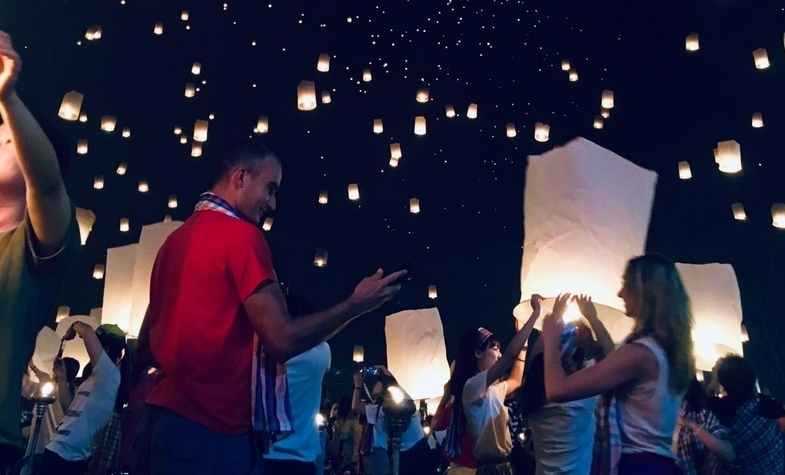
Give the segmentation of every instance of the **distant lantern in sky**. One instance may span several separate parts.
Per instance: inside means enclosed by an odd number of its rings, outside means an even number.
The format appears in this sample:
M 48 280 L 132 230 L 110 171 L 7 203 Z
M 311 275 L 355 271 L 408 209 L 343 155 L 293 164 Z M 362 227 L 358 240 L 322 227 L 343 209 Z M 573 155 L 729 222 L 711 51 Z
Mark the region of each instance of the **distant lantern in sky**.
M 428 298 L 432 300 L 434 300 L 438 298 L 438 291 L 436 286 L 434 285 L 429 285 L 428 288 Z
M 70 317 L 70 307 L 66 306 L 62 305 L 64 306 L 59 306 L 57 309 L 56 319 L 56 323 L 58 323 L 66 318 Z
M 96 218 L 96 216 L 94 212 L 90 210 L 77 207 L 75 212 L 80 232 L 80 242 L 83 247 L 86 243 L 88 238 L 93 228 Z
M 196 92 L 196 88 L 194 84 L 192 83 L 186 83 L 184 92 L 184 96 L 187 98 L 192 98 L 195 96 Z
M 323 91 L 321 94 L 321 100 L 323 104 L 330 104 L 332 101 L 331 95 L 329 91 Z
M 127 170 L 127 164 L 126 162 L 122 162 L 118 164 L 116 171 L 117 175 L 118 175 L 122 176 L 126 174 Z
M 101 119 L 101 123 L 100 127 L 104 132 L 111 133 L 115 131 L 117 123 L 116 117 L 112 116 L 103 116 Z
M 371 82 L 372 80 L 372 74 L 370 69 L 368 68 L 367 68 L 363 70 L 362 77 L 362 81 L 365 82 Z
M 610 110 L 608 109 L 603 108 L 601 111 L 601 114 L 600 114 L 602 118 L 607 119 L 610 117 Z
M 402 149 L 400 143 L 393 143 L 391 144 L 390 145 L 390 155 L 391 159 L 393 159 L 398 160 L 402 158 Z
M 506 136 L 509 138 L 513 138 L 517 136 L 517 131 L 516 127 L 514 123 L 507 123 L 506 126 Z
M 601 106 L 606 109 L 613 109 L 615 105 L 614 96 L 614 92 L 611 90 L 603 90 L 601 102 Z
M 193 144 L 192 142 L 191 153 L 191 157 L 196 158 L 198 158 L 202 156 L 203 152 L 203 148 L 201 143 L 195 142 Z
M 94 267 L 93 274 L 93 278 L 97 280 L 102 280 L 104 277 L 105 269 L 105 265 L 103 264 L 96 264 Z
M 322 72 L 329 72 L 330 68 L 330 57 L 328 53 L 323 53 L 319 55 L 317 62 L 317 71 Z
M 190 17 L 190 15 L 188 11 L 187 10 L 183 10 L 180 15 L 180 17 L 181 21 L 185 22 L 189 21 Z
M 318 249 L 315 254 L 313 263 L 315 267 L 319 268 L 323 268 L 327 266 L 328 262 L 328 252 L 322 249 Z
M 256 129 L 253 131 L 257 134 L 265 134 L 269 132 L 269 118 L 266 116 L 260 116 L 257 121 Z
M 103 176 L 98 176 L 94 177 L 93 189 L 100 190 L 104 189 L 104 180 Z
M 205 120 L 196 120 L 195 122 L 193 134 L 193 140 L 200 142 L 206 142 L 208 138 L 208 132 L 209 122 Z
M 202 66 L 200 62 L 195 62 L 192 64 L 191 73 L 195 76 L 197 76 L 201 74 L 201 70 Z
M 350 201 L 357 201 L 360 199 L 360 195 L 359 188 L 358 184 L 349 184 L 348 187 L 347 191 L 348 193 L 348 197 Z
M 317 202 L 321 205 L 327 205 L 329 201 L 329 196 L 327 191 L 321 191 L 318 196 Z
M 154 27 L 153 31 L 155 35 L 159 36 L 163 34 L 164 30 L 164 26 L 162 22 L 157 22 L 154 26 Z
M 384 130 L 383 124 L 383 120 L 381 119 L 374 119 L 373 122 L 373 133 L 376 134 L 382 134 Z
M 689 162 L 685 161 L 680 161 L 678 164 L 678 168 L 679 178 L 683 180 L 688 180 L 692 178 L 691 168 Z
M 67 121 L 77 121 L 80 117 L 80 113 L 84 98 L 82 94 L 76 91 L 68 91 L 63 98 L 58 113 L 59 117 Z
M 541 143 L 548 142 L 550 130 L 550 126 L 546 124 L 538 122 L 535 125 L 534 137 L 536 141 Z
M 415 135 L 422 136 L 426 135 L 427 131 L 426 124 L 426 118 L 423 116 L 416 116 L 415 120 L 414 131 Z
M 130 223 L 128 218 L 121 218 L 120 220 L 120 224 L 119 226 L 120 232 L 128 232 L 130 229 Z
M 312 111 L 317 107 L 315 82 L 304 80 L 299 83 L 297 90 L 297 102 L 298 110 L 305 111 Z
M 579 80 L 579 76 L 577 71 L 575 70 L 571 70 L 569 73 L 569 81 L 572 82 L 576 82 Z
M 173 132 L 174 134 L 180 136 L 178 135 L 182 134 L 182 128 L 178 126 L 175 126 L 173 130 Z
M 88 140 L 86 139 L 81 139 L 78 141 L 77 148 L 77 153 L 80 155 L 85 155 L 87 154 L 89 149 L 88 144 Z
M 685 47 L 686 51 L 691 52 L 697 52 L 700 48 L 699 37 L 698 33 L 690 33 L 686 38 L 685 43 Z
M 180 144 L 187 144 L 188 140 L 188 139 L 185 135 L 181 135 L 179 140 Z
M 147 193 L 149 190 L 149 186 L 148 182 L 144 180 L 140 180 L 138 184 L 138 191 L 141 193 Z
M 86 114 L 82 113 L 79 117 L 79 122 L 84 123 L 85 123 L 88 121 L 88 117 Z
M 272 228 L 274 223 L 274 219 L 271 217 L 266 217 L 262 225 L 262 229 L 265 231 L 269 232 Z
M 416 101 L 419 103 L 425 103 L 429 102 L 430 98 L 429 88 L 421 88 L 417 90 L 416 97 Z
M 410 198 L 409 203 L 409 210 L 411 214 L 418 214 L 421 212 L 420 201 L 418 198 Z
M 737 173 L 742 170 L 741 153 L 741 148 L 739 143 L 733 140 L 719 142 L 715 154 L 715 161 L 718 165 L 721 172 L 731 174 Z
M 124 127 L 121 134 L 123 138 L 130 138 L 131 136 L 131 132 L 130 128 L 126 127 Z
M 478 115 L 478 106 L 476 103 L 472 103 L 468 105 L 467 114 L 467 118 L 472 119 L 476 119 Z
M 785 204 L 781 203 L 774 203 L 771 208 L 772 220 L 772 225 L 776 228 L 781 229 L 785 229 Z
M 84 36 L 86 40 L 90 41 L 94 41 L 100 39 L 101 35 L 100 31 L 100 27 L 96 26 L 90 26 L 92 27 L 88 27 L 86 31 Z
M 732 214 L 734 219 L 738 221 L 747 221 L 747 215 L 744 207 L 742 203 L 736 202 L 731 205 Z
M 446 105 L 445 108 L 445 114 L 447 118 L 453 118 L 457 115 L 456 114 L 454 106 L 450 105 Z
M 353 349 L 353 353 L 352 360 L 355 363 L 363 363 L 364 361 L 364 350 L 363 346 L 359 345 L 355 345 Z
M 770 68 L 770 63 L 767 51 L 765 48 L 760 48 L 753 51 L 753 55 L 755 67 L 759 70 L 764 70 Z
M 571 64 L 569 60 L 564 59 L 561 63 L 561 70 L 567 72 L 571 70 Z
M 764 126 L 764 122 L 762 113 L 758 112 L 753 114 L 752 119 L 752 127 L 755 128 L 763 128 Z
M 593 125 L 594 129 L 600 130 L 604 128 L 604 122 L 603 117 L 599 116 L 594 119 Z
M 178 206 L 178 201 L 176 195 L 170 195 L 168 199 L 168 208 L 173 209 L 177 208 Z

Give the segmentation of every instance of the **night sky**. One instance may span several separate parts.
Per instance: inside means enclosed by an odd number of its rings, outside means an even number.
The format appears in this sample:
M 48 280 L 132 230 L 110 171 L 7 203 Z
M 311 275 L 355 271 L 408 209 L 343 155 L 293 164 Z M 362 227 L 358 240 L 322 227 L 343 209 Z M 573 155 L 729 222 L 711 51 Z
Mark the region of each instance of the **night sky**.
M 260 137 L 283 159 L 285 169 L 278 214 L 268 235 L 279 275 L 293 294 L 305 296 L 318 308 L 347 297 L 355 282 L 381 265 L 389 271 L 407 267 L 411 276 L 399 298 L 382 311 L 359 320 L 332 341 L 334 369 L 349 368 L 352 344 L 365 344 L 367 361 L 384 362 L 384 315 L 400 309 L 431 306 L 426 287 L 436 285 L 450 353 L 462 330 L 482 323 L 506 338 L 512 333 L 511 310 L 519 300 L 526 158 L 581 135 L 659 174 L 648 248 L 682 262 L 730 262 L 737 271 L 751 344 L 749 350 L 765 386 L 785 398 L 785 359 L 777 336 L 785 333 L 780 300 L 785 281 L 785 231 L 771 227 L 771 204 L 785 201 L 785 160 L 781 139 L 785 126 L 785 8 L 781 2 L 710 1 L 641 3 L 616 0 L 597 2 L 420 0 L 301 1 L 27 0 L 0 4 L 0 28 L 10 31 L 25 63 L 19 91 L 61 146 L 70 194 L 77 206 L 93 210 L 98 217 L 79 266 L 74 268 L 62 303 L 81 315 L 102 304 L 103 282 L 92 279 L 93 265 L 105 262 L 107 248 L 137 242 L 142 225 L 160 221 L 168 213 L 183 221 L 208 183 L 210 166 L 229 136 L 252 135 L 258 116 L 269 116 L 271 132 Z M 740 142 L 744 170 L 735 176 L 719 173 L 711 152 L 719 140 Z M 296 89 L 301 80 L 315 80 L 318 93 L 329 90 L 333 101 L 307 113 L 296 110 Z M 68 123 L 56 118 L 60 100 L 69 89 L 84 93 L 87 123 Z M 213 114 L 203 157 L 190 157 L 194 121 Z M 615 91 L 615 106 L 602 131 L 593 128 L 603 89 Z M 772 66 L 763 72 L 754 69 L 752 50 L 766 47 Z M 109 135 L 98 128 L 101 115 L 118 116 L 118 131 Z M 534 142 L 535 121 L 551 125 L 549 143 Z M 390 143 L 401 143 L 403 156 L 397 169 L 389 167 Z M 742 201 L 749 220 L 734 222 L 729 205 Z M 679 181 L 676 163 L 689 160 L 694 179 Z M 312 264 L 317 248 L 329 251 L 328 267 L 318 269 Z M 329 73 L 316 72 L 317 57 L 324 52 L 332 56 Z M 685 52 L 685 36 L 699 33 L 701 51 Z M 427 136 L 413 135 L 414 117 L 427 117 Z M 85 33 L 93 24 L 102 26 L 102 39 L 87 42 Z M 421 86 L 430 88 L 430 102 L 418 103 L 414 97 Z M 572 83 L 560 63 L 567 59 L 580 78 Z M 359 184 L 361 200 L 348 201 L 347 185 Z M 89 140 L 89 154 L 76 155 L 77 139 Z M 751 116 L 761 111 L 766 127 L 751 128 Z M 422 213 L 409 214 L 409 198 L 420 199 Z M 468 103 L 478 103 L 478 119 L 466 119 Z M 384 134 L 372 134 L 372 120 L 383 118 Z M 193 99 L 183 97 L 188 82 L 200 88 Z M 505 123 L 515 123 L 518 137 L 506 138 Z M 189 144 L 182 145 L 172 129 L 182 127 Z M 97 174 L 106 178 L 104 190 L 92 189 Z M 130 233 L 118 231 L 122 217 L 130 218 Z M 316 203 L 321 190 L 330 193 L 327 206 Z M 178 209 L 167 209 L 168 196 L 177 195 Z M 139 180 L 149 181 L 150 192 L 137 192 Z M 114 173 L 120 162 L 129 164 L 124 177 Z M 194 61 L 202 64 L 200 76 L 190 74 Z M 445 117 L 447 104 L 455 106 L 456 118 Z M 361 81 L 366 67 L 372 71 L 372 82 Z M 163 35 L 152 33 L 157 21 L 163 24 Z M 130 138 L 120 136 L 124 126 L 132 129 Z

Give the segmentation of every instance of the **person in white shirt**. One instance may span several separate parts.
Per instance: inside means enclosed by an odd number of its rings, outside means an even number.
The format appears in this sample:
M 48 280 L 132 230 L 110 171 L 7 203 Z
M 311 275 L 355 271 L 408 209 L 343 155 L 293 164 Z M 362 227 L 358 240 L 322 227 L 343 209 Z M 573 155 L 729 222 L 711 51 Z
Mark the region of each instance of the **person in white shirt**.
M 82 322 L 75 322 L 64 338 L 68 340 L 72 339 L 78 334 L 83 340 L 93 368 L 92 374 L 78 387 L 74 398 L 65 413 L 62 423 L 58 426 L 57 431 L 36 463 L 38 473 L 65 475 L 81 475 L 86 471 L 92 453 L 94 436 L 111 420 L 121 380 L 119 365 L 125 351 L 125 337 L 115 325 L 105 325 L 94 331 L 90 326 Z

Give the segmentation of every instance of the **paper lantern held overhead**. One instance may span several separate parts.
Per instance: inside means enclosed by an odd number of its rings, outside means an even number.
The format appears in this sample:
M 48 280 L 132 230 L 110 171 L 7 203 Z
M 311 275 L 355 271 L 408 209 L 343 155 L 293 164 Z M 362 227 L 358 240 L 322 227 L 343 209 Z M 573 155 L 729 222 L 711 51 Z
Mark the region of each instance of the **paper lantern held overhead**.
M 69 121 L 77 121 L 80 117 L 80 112 L 83 104 L 84 96 L 80 93 L 76 91 L 69 91 L 64 95 L 57 115 L 64 120 Z
M 317 106 L 316 93 L 316 87 L 314 82 L 304 80 L 299 83 L 297 90 L 297 102 L 298 110 L 305 111 L 310 111 L 315 110 Z

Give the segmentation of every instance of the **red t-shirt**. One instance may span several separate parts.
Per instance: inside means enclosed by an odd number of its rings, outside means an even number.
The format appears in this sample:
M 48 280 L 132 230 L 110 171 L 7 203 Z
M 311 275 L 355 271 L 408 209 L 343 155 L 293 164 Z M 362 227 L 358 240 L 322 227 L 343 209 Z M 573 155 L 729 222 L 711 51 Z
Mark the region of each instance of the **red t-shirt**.
M 232 434 L 247 432 L 251 429 L 251 380 L 254 332 L 242 303 L 264 283 L 276 280 L 270 250 L 260 230 L 248 222 L 228 216 L 218 211 L 198 211 L 168 237 L 158 254 L 151 278 L 148 324 L 151 352 L 161 373 L 147 400 L 149 404 L 163 407 L 218 432 Z

